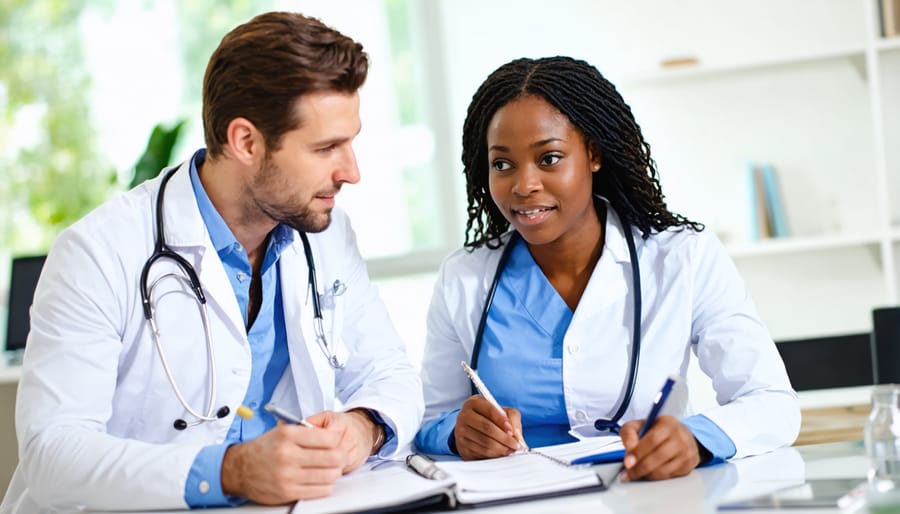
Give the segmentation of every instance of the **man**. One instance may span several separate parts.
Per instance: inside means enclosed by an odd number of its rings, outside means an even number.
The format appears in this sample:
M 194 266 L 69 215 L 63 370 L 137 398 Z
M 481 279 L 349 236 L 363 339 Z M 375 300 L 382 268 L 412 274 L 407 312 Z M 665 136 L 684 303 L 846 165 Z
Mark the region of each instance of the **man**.
M 392 454 L 412 440 L 423 413 L 421 384 L 368 276 L 346 215 L 334 208 L 334 198 L 344 184 L 358 182 L 359 174 L 351 144 L 360 129 L 358 90 L 366 78 L 368 61 L 360 45 L 314 19 L 291 13 L 269 13 L 255 18 L 226 35 L 210 59 L 204 80 L 203 120 L 207 147 L 183 164 L 105 204 L 61 234 L 50 253 L 36 292 L 16 414 L 21 459 L 0 512 L 30 512 L 47 509 L 155 509 L 235 504 L 247 500 L 271 505 L 328 495 L 336 479 L 360 466 L 371 454 Z M 262 407 L 271 403 L 313 426 L 279 423 Z M 235 416 L 239 406 L 252 413 L 247 420 Z

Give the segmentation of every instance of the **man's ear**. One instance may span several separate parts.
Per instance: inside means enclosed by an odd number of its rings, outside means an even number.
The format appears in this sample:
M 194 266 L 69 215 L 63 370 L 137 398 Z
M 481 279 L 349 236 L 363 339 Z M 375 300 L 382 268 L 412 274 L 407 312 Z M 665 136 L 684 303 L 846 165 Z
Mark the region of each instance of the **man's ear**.
M 262 135 L 252 122 L 242 117 L 238 117 L 231 120 L 227 128 L 227 151 L 230 156 L 241 163 L 250 166 L 258 164 L 265 156 L 265 145 Z

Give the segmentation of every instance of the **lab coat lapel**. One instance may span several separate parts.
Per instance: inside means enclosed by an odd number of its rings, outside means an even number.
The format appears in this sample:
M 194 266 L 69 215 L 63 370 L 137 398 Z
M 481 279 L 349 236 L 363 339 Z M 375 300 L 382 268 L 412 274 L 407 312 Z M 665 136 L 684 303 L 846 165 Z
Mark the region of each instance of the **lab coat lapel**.
M 631 285 L 631 260 L 620 219 L 612 208 L 608 206 L 607 222 L 604 233 L 605 238 L 603 252 L 591 276 L 577 308 L 572 323 L 595 317 L 607 307 L 622 299 L 626 296 Z
M 310 294 L 316 294 L 311 291 L 308 281 L 309 268 L 306 261 L 301 240 L 297 234 L 292 245 L 283 252 L 280 259 L 280 270 L 285 322 L 290 358 L 290 366 L 302 415 L 309 416 L 330 407 L 326 399 L 334 397 L 334 372 L 322 354 L 315 338 L 313 308 Z M 315 253 L 316 238 L 310 236 L 310 242 Z
M 235 335 L 235 340 L 246 342 L 246 330 L 235 294 L 219 257 L 213 246 L 198 207 L 191 183 L 189 169 L 189 161 L 185 161 L 169 181 L 165 191 L 163 214 L 167 244 L 175 251 L 184 257 L 195 267 L 210 308 L 219 310 Z

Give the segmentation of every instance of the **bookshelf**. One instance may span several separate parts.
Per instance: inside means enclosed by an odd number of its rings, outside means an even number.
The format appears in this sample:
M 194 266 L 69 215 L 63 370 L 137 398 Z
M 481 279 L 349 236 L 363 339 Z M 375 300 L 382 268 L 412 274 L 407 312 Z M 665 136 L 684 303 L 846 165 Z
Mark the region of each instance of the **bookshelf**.
M 661 67 L 669 49 L 643 52 L 647 58 L 623 71 L 614 81 L 634 110 L 653 151 L 670 207 L 704 223 L 722 239 L 749 288 L 761 315 L 776 340 L 870 331 L 872 308 L 897 304 L 900 285 L 900 103 L 900 56 L 900 38 L 881 38 L 877 0 L 829 0 L 822 2 L 766 3 L 752 22 L 759 45 L 751 34 L 718 44 L 723 36 L 670 37 L 671 41 L 691 41 L 674 49 L 692 65 Z M 774 164 L 791 236 L 752 241 L 748 185 L 742 170 L 748 160 Z M 728 11 L 709 2 L 694 3 L 722 27 L 755 15 Z
M 679 66 L 626 76 L 620 83 L 623 88 L 636 88 L 663 84 L 679 80 L 699 80 L 712 78 L 718 75 L 725 75 L 741 73 L 752 73 L 769 69 L 788 68 L 795 66 L 807 66 L 822 62 L 844 60 L 861 62 L 865 55 L 865 48 L 861 46 L 854 46 L 849 48 L 820 51 L 812 51 L 808 53 L 779 57 L 756 61 L 748 61 L 736 63 L 722 63 L 710 65 L 691 65 Z M 880 49 L 885 50 L 893 49 L 891 45 L 884 44 Z
M 877 249 L 882 242 L 883 236 L 875 231 L 867 234 L 841 234 L 799 237 L 772 238 L 753 243 L 735 244 L 726 247 L 733 259 L 738 260 L 760 257 L 792 254 L 811 253 L 849 248 L 867 247 L 871 250 Z M 891 235 L 892 239 L 900 242 L 900 232 Z

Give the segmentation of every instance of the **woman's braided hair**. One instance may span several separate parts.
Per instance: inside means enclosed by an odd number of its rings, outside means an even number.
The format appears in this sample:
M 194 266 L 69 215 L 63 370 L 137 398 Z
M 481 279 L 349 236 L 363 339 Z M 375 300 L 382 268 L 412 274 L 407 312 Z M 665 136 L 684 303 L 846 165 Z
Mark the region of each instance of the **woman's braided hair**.
M 533 95 L 544 99 L 565 115 L 583 135 L 586 143 L 594 142 L 601 151 L 603 169 L 593 175 L 593 193 L 605 197 L 620 216 L 639 229 L 645 239 L 654 231 L 662 231 L 671 227 L 689 227 L 700 232 L 705 227 L 667 209 L 655 164 L 650 155 L 650 146 L 644 139 L 630 109 L 616 89 L 595 67 L 581 60 L 558 56 L 537 59 L 521 58 L 505 64 L 490 74 L 473 96 L 463 128 L 462 159 L 467 186 L 468 208 L 465 247 L 476 248 L 485 244 L 490 248 L 500 247 L 499 237 L 510 225 L 492 201 L 489 190 L 489 168 L 487 144 L 487 128 L 495 113 L 506 104 L 520 97 Z

